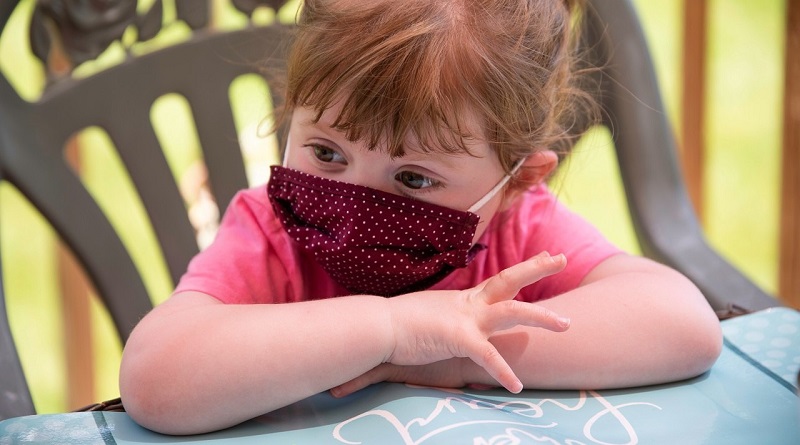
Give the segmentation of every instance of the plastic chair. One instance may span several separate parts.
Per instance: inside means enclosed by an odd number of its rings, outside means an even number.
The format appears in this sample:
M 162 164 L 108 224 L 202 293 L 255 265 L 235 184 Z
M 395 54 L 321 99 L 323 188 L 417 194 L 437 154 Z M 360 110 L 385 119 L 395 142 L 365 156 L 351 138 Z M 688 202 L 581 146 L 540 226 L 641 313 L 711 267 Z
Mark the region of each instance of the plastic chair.
M 632 222 L 643 254 L 681 271 L 699 287 L 718 314 L 723 317 L 781 305 L 778 301 L 759 288 L 723 258 L 707 243 L 687 194 L 677 157 L 678 152 L 672 129 L 667 120 L 652 62 L 636 11 L 629 0 L 590 0 L 585 20 L 586 32 L 585 37 L 594 65 L 603 68 L 597 77 L 600 90 L 598 98 L 603 110 L 604 124 L 611 130 Z
M 286 26 L 250 26 L 238 31 L 218 32 L 207 29 L 209 3 L 192 0 L 175 0 L 176 15 L 194 30 L 189 40 L 137 56 L 129 55 L 124 62 L 86 78 L 67 76 L 52 79 L 40 99 L 33 102 L 22 100 L 4 75 L 0 75 L 0 178 L 13 184 L 45 217 L 78 258 L 109 311 L 123 343 L 135 324 L 153 306 L 139 273 L 114 228 L 68 164 L 63 153 L 64 143 L 76 132 L 90 126 L 100 126 L 109 134 L 144 204 L 174 283 L 179 279 L 198 247 L 182 198 L 150 122 L 150 109 L 156 98 L 177 91 L 190 102 L 214 196 L 222 212 L 236 191 L 248 185 L 228 96 L 228 86 L 238 76 L 267 66 L 280 67 L 286 45 Z M 634 225 L 644 254 L 679 269 L 697 283 L 717 311 L 737 307 L 751 311 L 779 304 L 761 291 L 707 245 L 687 197 L 676 160 L 675 143 L 663 109 L 648 50 L 632 4 L 622 0 L 592 0 L 585 17 L 594 61 L 605 68 L 598 73 L 599 97 L 613 135 Z M 74 2 L 77 20 L 108 25 L 102 29 L 89 29 L 87 36 L 55 10 L 34 15 L 33 49 L 45 60 L 51 41 L 41 22 L 52 18 L 70 38 L 64 49 L 76 63 L 92 58 L 128 26 L 136 26 L 139 40 L 148 40 L 161 28 L 160 1 L 147 13 L 136 13 L 135 2 L 106 6 L 121 14 L 93 14 L 88 2 Z M 4 297 L 0 300 L 0 419 L 35 413 L 7 322 Z M 278 9 L 285 1 L 232 1 L 232 5 L 249 14 L 258 3 Z M 0 30 L 4 29 L 19 1 L 0 1 Z
M 93 125 L 106 130 L 125 166 L 147 212 L 172 279 L 176 283 L 199 248 L 181 193 L 151 124 L 150 113 L 154 101 L 167 93 L 178 93 L 190 103 L 208 173 L 211 191 L 221 213 L 237 191 L 248 186 L 244 163 L 229 99 L 229 86 L 239 76 L 282 65 L 286 28 L 280 25 L 258 26 L 251 24 L 240 30 L 222 32 L 208 29 L 210 2 L 177 0 L 177 16 L 194 30 L 187 41 L 137 56 L 129 53 L 124 62 L 82 79 L 68 73 L 57 79 L 53 73 L 41 97 L 32 103 L 21 98 L 4 75 L 0 76 L 0 177 L 13 185 L 36 207 L 75 254 L 107 308 L 123 344 L 139 319 L 153 307 L 140 275 L 114 227 L 65 160 L 64 143 L 75 133 Z M 31 19 L 33 52 L 45 60 L 57 41 L 44 23 L 53 23 L 62 31 L 64 53 L 76 64 L 94 57 L 127 28 L 136 26 L 140 42 L 153 37 L 162 27 L 161 2 L 155 2 L 149 12 L 136 13 L 136 1 L 101 4 L 94 2 L 62 2 L 60 11 L 56 6 L 38 8 Z M 35 413 L 8 327 L 4 297 L 0 301 L 0 419 Z M 0 2 L 0 30 L 4 30 L 19 1 Z M 232 2 L 233 6 L 250 15 L 259 2 Z M 286 1 L 261 1 L 262 5 L 278 8 Z M 13 69 L 13 61 L 0 61 L 6 69 Z

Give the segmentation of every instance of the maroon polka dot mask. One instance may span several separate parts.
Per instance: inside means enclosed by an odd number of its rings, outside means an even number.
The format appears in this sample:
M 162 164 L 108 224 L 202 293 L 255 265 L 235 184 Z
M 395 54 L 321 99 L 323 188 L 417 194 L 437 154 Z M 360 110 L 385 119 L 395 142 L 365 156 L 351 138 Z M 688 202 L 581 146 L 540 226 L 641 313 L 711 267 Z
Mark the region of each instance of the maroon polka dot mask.
M 311 253 L 334 280 L 354 294 L 392 296 L 426 289 L 439 281 L 456 269 L 465 267 L 485 245 L 471 244 L 480 218 L 473 212 L 459 211 L 358 185 L 327 179 L 279 166 L 272 166 L 268 188 L 268 196 L 277 215 L 289 235 L 303 249 Z

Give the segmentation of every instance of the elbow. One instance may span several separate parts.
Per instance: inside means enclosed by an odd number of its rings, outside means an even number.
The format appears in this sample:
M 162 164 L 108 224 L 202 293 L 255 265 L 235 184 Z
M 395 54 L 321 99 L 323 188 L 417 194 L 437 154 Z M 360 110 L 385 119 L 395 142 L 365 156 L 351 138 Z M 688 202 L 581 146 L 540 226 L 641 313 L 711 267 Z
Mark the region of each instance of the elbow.
M 143 427 L 159 433 L 168 434 L 177 434 L 181 433 L 175 428 L 175 423 L 170 420 L 171 412 L 165 406 L 164 393 L 156 389 L 155 377 L 150 376 L 144 366 L 133 364 L 123 356 L 123 361 L 120 370 L 119 388 L 121 397 L 126 413 L 138 424 Z
M 695 329 L 696 334 L 696 338 L 692 341 L 693 345 L 690 355 L 689 367 L 688 372 L 690 378 L 704 373 L 711 369 L 721 354 L 723 346 L 723 338 L 721 328 L 718 321 L 714 321 L 705 326 L 700 326 Z
M 120 383 L 120 392 L 123 405 L 128 416 L 139 425 L 154 432 L 169 435 L 184 435 L 204 433 L 210 431 L 194 420 L 191 412 L 187 412 L 169 396 L 167 391 L 161 392 L 148 387 L 139 379 L 134 378 L 126 379 L 121 376 Z
M 659 315 L 659 323 L 655 324 L 662 342 L 664 354 L 661 359 L 667 381 L 675 381 L 689 379 L 702 375 L 711 369 L 720 356 L 723 348 L 723 335 L 719 320 L 700 292 L 691 284 L 677 294 L 682 297 L 663 300 L 670 303 Z
M 196 388 L 208 388 L 205 384 L 192 377 L 202 373 L 185 365 L 175 364 L 181 360 L 171 360 L 165 356 L 144 352 L 140 355 L 135 353 L 128 354 L 127 349 L 123 354 L 120 370 L 119 386 L 120 394 L 125 410 L 131 419 L 142 427 L 161 434 L 172 435 L 185 435 L 202 434 L 223 429 L 237 424 L 252 416 L 239 410 L 236 404 L 230 405 L 213 390 L 199 392 Z
M 125 350 L 120 368 L 119 385 L 121 399 L 126 412 L 132 420 L 141 426 L 158 433 L 172 435 L 183 435 L 207 432 L 194 418 L 196 413 L 187 408 L 187 397 L 179 395 L 174 389 L 168 377 L 170 371 L 167 366 L 154 366 L 155 361 L 139 356 L 134 359 Z
M 677 342 L 677 356 L 682 357 L 682 378 L 690 378 L 698 376 L 710 370 L 721 354 L 723 346 L 723 336 L 720 323 L 714 313 L 710 311 L 705 311 L 693 320 L 686 320 L 682 330 L 681 341 Z
M 676 289 L 676 294 L 681 295 L 680 298 L 669 299 L 673 302 L 672 311 L 672 333 L 676 341 L 673 344 L 675 356 L 683 366 L 678 367 L 683 378 L 690 378 L 698 376 L 710 370 L 721 354 L 723 347 L 723 336 L 721 326 L 718 318 L 699 289 L 685 277 L 680 276 L 674 281 L 685 284 L 681 291 Z
M 681 381 L 697 377 L 709 371 L 720 356 L 723 346 L 721 329 L 718 322 L 710 323 L 702 324 L 685 324 L 665 335 L 661 335 L 662 340 L 661 345 L 651 357 L 655 357 L 655 361 L 649 363 L 650 368 L 641 375 L 647 377 L 639 383 L 647 385 Z

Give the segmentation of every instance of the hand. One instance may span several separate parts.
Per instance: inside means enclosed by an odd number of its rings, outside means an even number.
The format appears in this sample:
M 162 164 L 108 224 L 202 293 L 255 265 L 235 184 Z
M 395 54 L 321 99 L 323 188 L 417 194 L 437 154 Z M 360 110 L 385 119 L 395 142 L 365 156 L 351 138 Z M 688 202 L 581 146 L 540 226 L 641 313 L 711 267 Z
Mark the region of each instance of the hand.
M 488 340 L 494 333 L 520 325 L 542 328 L 558 332 L 568 329 L 570 321 L 538 305 L 514 300 L 520 289 L 545 277 L 563 270 L 566 260 L 563 255 L 552 257 L 545 252 L 521 263 L 504 270 L 473 288 L 461 291 L 424 291 L 388 299 L 394 340 L 394 349 L 384 362 L 396 365 L 426 365 L 454 358 L 469 358 L 482 368 L 501 385 L 516 394 L 523 389 L 523 385 L 505 360 Z M 391 368 L 383 367 L 365 381 L 371 382 Z

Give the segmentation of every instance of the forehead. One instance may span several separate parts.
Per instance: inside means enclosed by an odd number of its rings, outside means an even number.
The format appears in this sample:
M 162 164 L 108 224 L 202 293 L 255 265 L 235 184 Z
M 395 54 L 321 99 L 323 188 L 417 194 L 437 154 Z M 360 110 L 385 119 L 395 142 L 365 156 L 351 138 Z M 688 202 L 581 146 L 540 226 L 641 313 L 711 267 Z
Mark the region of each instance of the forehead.
M 388 121 L 381 133 L 383 137 L 366 140 L 371 135 L 356 131 L 363 137 L 354 139 L 349 137 L 353 128 L 357 128 L 362 123 L 346 121 L 344 108 L 351 98 L 340 93 L 336 100 L 327 108 L 309 106 L 305 107 L 296 107 L 293 114 L 297 114 L 299 123 L 308 126 L 312 125 L 325 129 L 333 130 L 345 135 L 352 142 L 366 142 L 370 150 L 388 151 L 392 157 L 403 157 L 408 152 L 425 153 L 464 154 L 481 156 L 484 150 L 474 150 L 484 145 L 488 147 L 483 120 L 471 109 L 454 110 L 442 110 L 440 119 L 426 119 L 426 116 L 420 116 L 419 121 L 407 127 L 400 147 L 393 147 L 393 142 L 388 140 L 394 129 Z

